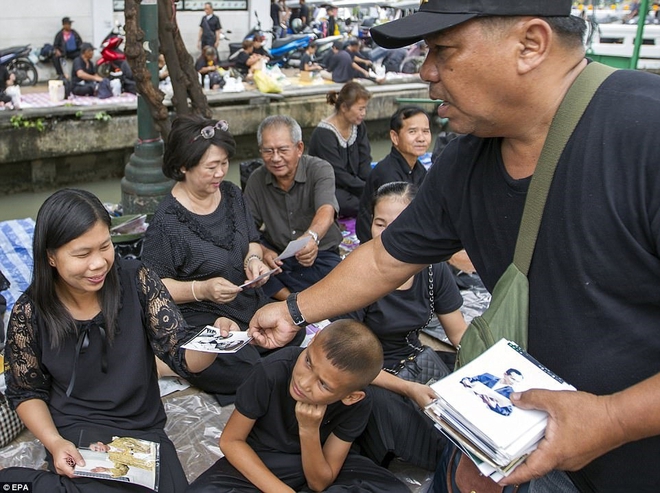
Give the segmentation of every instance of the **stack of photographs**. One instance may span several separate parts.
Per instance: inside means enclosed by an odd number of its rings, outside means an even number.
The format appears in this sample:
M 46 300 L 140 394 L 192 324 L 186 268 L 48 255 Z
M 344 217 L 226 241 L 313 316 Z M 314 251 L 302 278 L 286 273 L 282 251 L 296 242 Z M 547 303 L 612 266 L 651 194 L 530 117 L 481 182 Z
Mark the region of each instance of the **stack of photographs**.
M 483 474 L 497 481 L 511 473 L 536 447 L 544 435 L 547 422 L 547 413 L 537 410 L 526 410 L 515 407 L 509 399 L 510 394 L 531 389 L 568 390 L 575 391 L 574 387 L 568 384 L 528 354 L 515 343 L 502 339 L 473 361 L 430 386 L 439 397 L 425 408 L 426 414 L 434 420 L 443 433 L 474 461 Z

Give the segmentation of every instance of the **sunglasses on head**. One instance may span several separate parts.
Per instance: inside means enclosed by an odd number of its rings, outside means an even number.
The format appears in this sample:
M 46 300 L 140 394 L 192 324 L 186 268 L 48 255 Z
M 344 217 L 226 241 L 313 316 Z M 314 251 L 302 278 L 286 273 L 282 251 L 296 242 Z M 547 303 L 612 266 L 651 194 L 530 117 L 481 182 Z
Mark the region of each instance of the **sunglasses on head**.
M 216 129 L 224 131 L 228 131 L 228 125 L 227 121 L 223 120 L 219 120 L 215 125 L 211 126 L 207 126 L 201 129 L 200 134 L 193 138 L 191 142 L 193 142 L 202 137 L 207 140 L 213 138 L 215 134 Z

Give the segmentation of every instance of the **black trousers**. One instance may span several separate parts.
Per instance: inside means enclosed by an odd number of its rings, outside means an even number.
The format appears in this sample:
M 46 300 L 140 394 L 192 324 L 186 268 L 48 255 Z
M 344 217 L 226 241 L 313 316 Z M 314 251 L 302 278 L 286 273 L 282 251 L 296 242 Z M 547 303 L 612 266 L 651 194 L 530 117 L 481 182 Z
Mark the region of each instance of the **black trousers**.
M 78 50 L 74 52 L 70 52 L 65 55 L 59 56 L 53 55 L 52 62 L 57 74 L 61 77 L 65 76 L 67 78 L 71 78 L 71 73 L 67 74 L 64 74 L 62 66 L 62 59 L 66 59 L 70 61 L 74 60 L 76 58 L 80 55 L 80 51 Z
M 395 477 L 391 472 L 378 466 L 365 457 L 353 453 L 349 453 L 340 472 L 335 481 L 325 492 L 334 492 L 409 493 L 409 488 Z M 223 457 L 195 480 L 185 492 L 189 493 L 256 493 L 260 491 Z M 308 492 L 302 466 L 301 456 L 292 454 L 259 452 L 258 455 L 271 472 L 295 491 Z
M 266 284 L 262 288 L 267 297 L 271 297 L 282 289 L 286 287 L 292 292 L 299 292 L 314 284 L 324 278 L 342 259 L 334 249 L 330 250 L 319 251 L 315 260 L 314 264 L 308 267 L 303 267 L 294 256 L 284 260 L 281 273 L 270 277 Z M 269 249 L 276 250 L 273 246 L 266 245 Z
M 362 435 L 356 440 L 362 454 L 385 467 L 391 458 L 398 457 L 409 463 L 430 471 L 435 470 L 447 441 L 446 437 L 435 427 L 433 421 L 424 414 L 413 401 L 408 398 L 382 388 L 371 385 L 367 388 L 367 393 L 371 396 L 373 403 L 372 411 L 366 428 Z

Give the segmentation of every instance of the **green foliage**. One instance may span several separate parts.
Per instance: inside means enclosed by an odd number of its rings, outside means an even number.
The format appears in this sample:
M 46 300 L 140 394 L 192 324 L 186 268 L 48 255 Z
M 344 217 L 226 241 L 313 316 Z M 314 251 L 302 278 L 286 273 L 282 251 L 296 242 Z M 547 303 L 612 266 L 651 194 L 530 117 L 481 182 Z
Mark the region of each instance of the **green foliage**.
M 99 111 L 101 112 L 98 112 L 94 115 L 95 119 L 101 121 L 106 122 L 111 120 L 112 116 L 108 114 L 108 113 L 104 111 Z
M 24 128 L 36 128 L 40 132 L 45 131 L 45 124 L 43 118 L 30 119 L 25 118 L 21 115 L 13 115 L 10 119 L 10 123 L 12 127 L 17 129 Z

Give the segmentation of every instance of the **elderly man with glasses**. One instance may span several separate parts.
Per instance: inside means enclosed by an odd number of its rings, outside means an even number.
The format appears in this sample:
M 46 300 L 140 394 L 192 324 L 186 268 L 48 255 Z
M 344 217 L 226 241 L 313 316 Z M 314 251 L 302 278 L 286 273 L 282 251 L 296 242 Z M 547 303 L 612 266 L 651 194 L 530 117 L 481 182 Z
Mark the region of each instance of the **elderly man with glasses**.
M 248 180 L 245 190 L 245 198 L 257 225 L 262 232 L 263 259 L 270 268 L 280 268 L 281 272 L 270 279 L 263 288 L 267 295 L 279 300 L 284 300 L 321 279 L 340 262 L 338 247 L 343 238 L 336 220 L 339 208 L 335 195 L 334 173 L 330 164 L 321 159 L 303 154 L 302 132 L 297 122 L 290 117 L 278 115 L 266 118 L 258 128 L 257 138 L 264 165 L 254 171 Z M 281 260 L 277 257 L 284 251 L 289 242 L 299 238 L 308 238 L 308 242 L 292 257 Z

